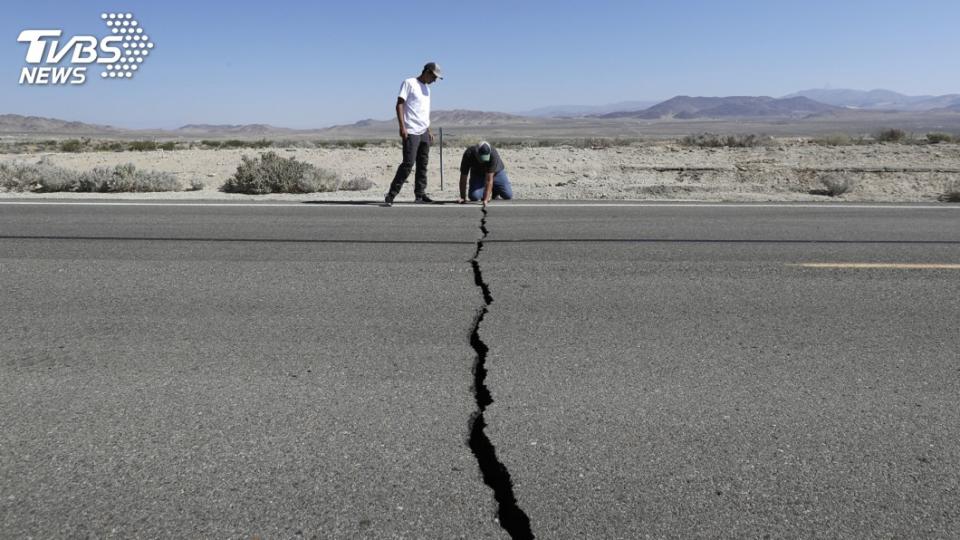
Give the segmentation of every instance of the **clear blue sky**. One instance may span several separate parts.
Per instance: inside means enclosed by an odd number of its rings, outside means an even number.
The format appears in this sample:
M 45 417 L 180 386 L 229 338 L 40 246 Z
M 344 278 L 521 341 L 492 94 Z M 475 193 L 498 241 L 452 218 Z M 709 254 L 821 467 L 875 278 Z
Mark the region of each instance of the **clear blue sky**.
M 28 114 L 132 127 L 175 127 L 188 123 L 265 123 L 296 128 L 319 127 L 367 118 L 390 118 L 397 87 L 404 77 L 417 75 L 424 62 L 435 59 L 447 73 L 434 90 L 434 109 L 464 108 L 513 112 L 556 104 L 602 104 L 626 100 L 661 99 L 679 95 L 782 95 L 806 88 L 885 88 L 911 94 L 960 93 L 960 3 L 956 0 L 808 0 L 544 1 L 397 1 L 295 2 L 286 0 L 229 2 L 112 0 L 100 2 L 32 0 L 5 4 L 0 27 L 0 113 Z M 63 28 L 67 34 L 105 35 L 100 12 L 133 12 L 157 46 L 131 81 L 105 81 L 93 76 L 81 87 L 37 88 L 17 84 L 27 47 L 15 39 L 26 28 Z

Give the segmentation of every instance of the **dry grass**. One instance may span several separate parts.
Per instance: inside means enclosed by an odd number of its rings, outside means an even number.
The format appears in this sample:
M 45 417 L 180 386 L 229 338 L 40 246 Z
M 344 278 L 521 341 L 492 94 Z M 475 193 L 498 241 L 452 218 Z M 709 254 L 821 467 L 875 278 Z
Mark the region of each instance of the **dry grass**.
M 747 148 L 763 146 L 773 144 L 773 139 L 767 136 L 754 134 L 738 135 L 721 135 L 709 133 L 702 133 L 685 136 L 678 141 L 682 146 L 705 148 Z
M 909 137 L 905 130 L 892 128 L 894 129 L 885 129 L 878 132 L 874 135 L 874 139 L 878 142 L 899 143 L 907 142 Z

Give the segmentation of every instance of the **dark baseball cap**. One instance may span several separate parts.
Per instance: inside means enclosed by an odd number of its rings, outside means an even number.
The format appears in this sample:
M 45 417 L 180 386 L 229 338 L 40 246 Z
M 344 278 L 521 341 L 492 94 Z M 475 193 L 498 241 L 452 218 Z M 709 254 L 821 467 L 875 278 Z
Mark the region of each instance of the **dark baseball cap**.
M 434 62 L 430 62 L 424 65 L 423 72 L 430 72 L 434 74 L 438 79 L 443 79 L 441 67 Z
M 491 147 L 488 142 L 484 141 L 478 144 L 477 150 L 478 156 L 480 160 L 486 162 L 490 160 L 491 156 Z

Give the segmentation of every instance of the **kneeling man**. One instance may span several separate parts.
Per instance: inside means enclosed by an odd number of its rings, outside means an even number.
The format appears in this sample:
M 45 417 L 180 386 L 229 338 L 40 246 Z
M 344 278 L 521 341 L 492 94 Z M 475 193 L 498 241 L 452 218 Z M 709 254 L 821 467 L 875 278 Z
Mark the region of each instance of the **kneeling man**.
M 460 169 L 460 196 L 459 203 L 465 203 L 468 197 L 471 202 L 481 200 L 485 206 L 493 198 L 512 199 L 513 195 L 509 179 L 505 171 L 505 167 L 498 153 L 488 142 L 485 141 L 467 148 L 462 157 Z M 467 191 L 468 175 L 469 173 L 469 192 Z

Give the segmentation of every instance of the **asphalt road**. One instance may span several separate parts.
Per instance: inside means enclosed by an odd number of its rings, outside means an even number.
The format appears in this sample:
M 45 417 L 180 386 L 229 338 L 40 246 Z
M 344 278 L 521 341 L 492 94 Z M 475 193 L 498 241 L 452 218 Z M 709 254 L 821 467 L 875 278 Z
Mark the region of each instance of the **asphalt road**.
M 960 210 L 957 206 L 649 205 L 492 205 L 474 269 L 481 214 L 477 206 L 232 205 L 0 204 L 0 528 L 6 537 L 146 537 L 383 538 L 503 537 L 493 493 L 484 482 L 467 438 L 477 406 L 474 368 L 478 347 L 469 339 L 487 286 L 492 300 L 479 326 L 492 403 L 485 407 L 486 434 L 510 477 L 517 504 L 539 538 L 734 537 L 955 537 L 960 535 L 960 355 L 957 351 L 960 267 L 806 267 L 806 263 L 960 264 Z

